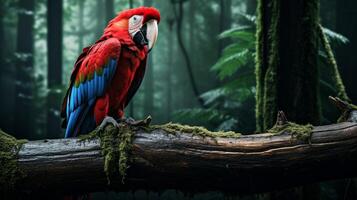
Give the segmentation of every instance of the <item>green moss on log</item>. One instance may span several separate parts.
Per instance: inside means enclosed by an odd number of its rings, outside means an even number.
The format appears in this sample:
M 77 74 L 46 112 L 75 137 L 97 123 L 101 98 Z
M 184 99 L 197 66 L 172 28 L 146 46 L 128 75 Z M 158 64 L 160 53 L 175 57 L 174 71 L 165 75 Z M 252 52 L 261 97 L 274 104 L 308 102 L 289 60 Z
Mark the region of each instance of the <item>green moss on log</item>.
M 291 137 L 295 137 L 300 140 L 305 141 L 310 141 L 311 136 L 312 134 L 313 126 L 310 124 L 305 125 L 301 125 L 291 122 L 287 122 L 286 124 L 282 125 L 276 125 L 269 129 L 268 132 L 273 134 L 276 135 L 284 133 L 289 133 L 293 136 Z
M 6 193 L 11 191 L 14 187 L 16 183 L 20 178 L 24 177 L 24 173 L 19 168 L 17 164 L 17 157 L 18 153 L 21 148 L 21 146 L 27 141 L 25 140 L 18 140 L 12 136 L 5 133 L 1 130 L 0 131 L 0 186 L 0 193 Z
M 196 126 L 190 126 L 178 124 L 170 123 L 162 125 L 154 125 L 147 127 L 132 127 L 126 124 L 121 123 L 118 129 L 111 125 L 106 126 L 103 131 L 97 129 L 87 135 L 83 135 L 79 136 L 80 142 L 84 142 L 89 141 L 95 139 L 99 139 L 103 157 L 104 157 L 104 171 L 107 177 L 108 183 L 109 185 L 112 178 L 118 175 L 122 176 L 122 181 L 124 181 L 126 175 L 126 171 L 130 162 L 130 152 L 132 148 L 132 145 L 134 133 L 134 129 L 141 128 L 149 132 L 159 129 L 163 130 L 170 134 L 186 133 L 199 136 L 216 138 L 217 137 L 225 137 L 238 138 L 241 134 L 231 131 L 225 132 L 221 131 L 213 132 L 206 129 L 202 127 Z
M 80 136 L 80 141 L 83 142 L 97 138 L 101 139 L 100 140 L 100 145 L 102 150 L 102 154 L 104 158 L 104 171 L 107 177 L 108 183 L 109 185 L 112 178 L 120 175 L 122 178 L 122 182 L 124 182 L 129 161 L 130 161 L 129 155 L 132 147 L 132 142 L 133 132 L 129 125 L 124 124 L 120 124 L 118 128 L 111 125 L 106 126 L 103 130 L 96 130 L 92 132 L 87 135 Z
M 158 125 L 154 125 L 150 126 L 147 130 L 151 131 L 159 129 L 163 130 L 168 133 L 173 134 L 186 133 L 198 136 L 205 137 L 209 137 L 213 138 L 222 137 L 237 138 L 241 136 L 241 135 L 242 134 L 231 131 L 215 131 L 217 132 L 210 131 L 203 127 L 197 126 L 191 126 L 174 123 L 166 123 L 168 124 Z

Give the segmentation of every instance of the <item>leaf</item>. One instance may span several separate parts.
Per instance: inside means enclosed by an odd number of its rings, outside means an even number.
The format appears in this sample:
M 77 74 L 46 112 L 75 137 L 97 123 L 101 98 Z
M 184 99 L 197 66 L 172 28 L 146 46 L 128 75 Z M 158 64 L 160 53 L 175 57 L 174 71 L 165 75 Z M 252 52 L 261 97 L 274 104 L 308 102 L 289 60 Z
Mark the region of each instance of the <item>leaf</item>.
M 219 39 L 230 38 L 238 39 L 246 41 L 255 41 L 255 33 L 254 29 L 250 26 L 239 26 L 227 30 L 218 35 L 218 37 Z
M 235 79 L 223 85 L 226 90 L 235 90 L 238 88 L 250 88 L 255 86 L 256 79 L 255 81 L 255 79 L 254 68 L 253 68 L 243 73 L 238 75 Z
M 223 57 L 227 55 L 231 55 L 244 50 L 249 49 L 249 51 L 255 51 L 255 46 L 254 42 L 250 42 L 240 41 L 242 42 L 237 42 L 229 45 L 225 47 L 223 51 L 222 56 Z
M 220 79 L 223 79 L 234 74 L 238 69 L 247 64 L 247 63 L 250 59 L 248 58 L 252 58 L 252 56 L 248 49 L 244 50 L 228 56 L 225 56 L 219 59 L 217 63 L 213 66 L 212 66 L 211 70 L 216 71 L 218 71 L 218 76 L 219 74 Z
M 205 105 L 208 105 L 212 103 L 218 99 L 218 98 L 223 97 L 224 97 L 227 92 L 224 88 L 219 88 L 211 90 L 210 90 L 200 95 L 200 96 L 204 101 Z

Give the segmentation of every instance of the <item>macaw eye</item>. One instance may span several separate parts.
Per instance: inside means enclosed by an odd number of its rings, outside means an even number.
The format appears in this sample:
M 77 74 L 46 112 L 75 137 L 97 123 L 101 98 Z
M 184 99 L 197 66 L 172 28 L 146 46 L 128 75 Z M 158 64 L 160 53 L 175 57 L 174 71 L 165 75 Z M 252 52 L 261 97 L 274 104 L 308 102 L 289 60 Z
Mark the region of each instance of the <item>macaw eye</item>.
M 136 15 L 132 16 L 129 20 L 129 25 L 133 27 L 133 26 L 137 26 L 137 25 L 141 24 L 141 22 L 143 18 L 141 15 Z

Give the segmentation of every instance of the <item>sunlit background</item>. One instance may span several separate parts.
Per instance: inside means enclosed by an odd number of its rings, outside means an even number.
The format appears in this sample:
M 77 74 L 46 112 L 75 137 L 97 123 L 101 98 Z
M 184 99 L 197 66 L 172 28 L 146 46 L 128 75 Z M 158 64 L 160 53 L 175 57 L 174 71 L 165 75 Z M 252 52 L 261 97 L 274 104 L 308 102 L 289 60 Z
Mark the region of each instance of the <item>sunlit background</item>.
M 126 115 L 139 120 L 151 114 L 154 123 L 164 123 L 172 121 L 188 124 L 204 126 L 212 130 L 234 130 L 246 134 L 255 132 L 255 21 L 256 0 L 199 0 L 181 1 L 157 0 L 62 0 L 63 12 L 54 13 L 55 17 L 62 20 L 62 27 L 47 26 L 47 0 L 1 0 L 0 7 L 0 95 L 0 128 L 5 131 L 19 138 L 37 139 L 46 138 L 62 138 L 64 129 L 60 129 L 60 110 L 62 98 L 65 92 L 74 63 L 84 47 L 91 45 L 100 37 L 109 19 L 121 10 L 144 5 L 157 7 L 160 11 L 162 20 L 159 25 L 159 36 L 157 44 L 149 56 L 148 69 L 142 86 L 126 110 Z M 330 40 L 336 56 L 347 91 L 353 102 L 357 102 L 356 80 L 357 70 L 357 19 L 357 0 L 321 0 L 321 21 Z M 324 78 L 320 80 L 320 86 L 323 124 L 334 123 L 337 117 L 337 111 L 329 108 L 325 97 L 337 93 L 334 85 L 329 84 L 330 75 L 326 68 L 325 52 L 321 51 L 319 57 L 319 66 Z M 63 34 L 55 40 L 62 40 L 62 55 L 58 54 L 53 55 L 60 67 L 49 64 L 48 51 L 52 47 L 48 40 L 48 31 L 62 29 Z M 342 181 L 335 187 L 322 187 L 324 199 L 333 199 L 344 193 L 346 182 Z M 51 80 L 48 75 L 48 70 L 56 66 L 57 72 L 50 75 L 60 80 L 48 85 Z M 210 197 L 221 198 L 220 194 L 213 193 Z M 184 195 L 180 193 L 175 197 L 184 199 Z M 28 20 L 34 15 L 34 20 Z

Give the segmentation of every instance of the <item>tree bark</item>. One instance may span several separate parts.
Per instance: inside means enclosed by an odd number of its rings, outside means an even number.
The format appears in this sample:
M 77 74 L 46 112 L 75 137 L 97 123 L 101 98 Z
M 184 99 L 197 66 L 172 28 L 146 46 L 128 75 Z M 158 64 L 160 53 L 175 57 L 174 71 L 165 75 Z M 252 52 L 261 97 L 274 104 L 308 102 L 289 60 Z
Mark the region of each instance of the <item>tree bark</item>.
M 111 186 L 107 186 L 107 180 L 103 170 L 103 158 L 101 154 L 100 142 L 96 140 L 84 143 L 75 138 L 50 140 L 31 141 L 23 145 L 18 155 L 18 166 L 27 175 L 17 183 L 17 191 L 30 191 L 34 194 L 52 193 L 50 191 L 71 192 L 84 192 L 101 191 L 109 188 L 122 191 L 143 189 L 150 190 L 177 189 L 190 192 L 220 190 L 229 192 L 252 193 L 267 191 L 320 181 L 357 176 L 357 122 L 344 122 L 339 124 L 314 127 L 309 143 L 301 141 L 287 132 L 277 135 L 269 133 L 241 136 L 237 138 L 218 138 L 204 137 L 185 132 L 168 133 L 163 129 L 148 131 L 141 129 L 135 131 L 129 166 L 124 184 L 121 183 L 121 178 L 111 180 Z
M 55 0 L 57 1 L 48 0 L 47 3 L 48 12 L 47 15 L 47 22 L 48 36 L 47 40 L 48 52 L 48 74 L 47 79 L 49 92 L 47 100 L 47 138 L 55 138 L 59 135 L 52 135 L 61 130 L 60 123 L 61 119 L 58 113 L 60 113 L 60 101 L 62 94 L 60 88 L 62 84 L 62 36 L 63 28 L 62 21 L 63 15 L 62 0 Z

